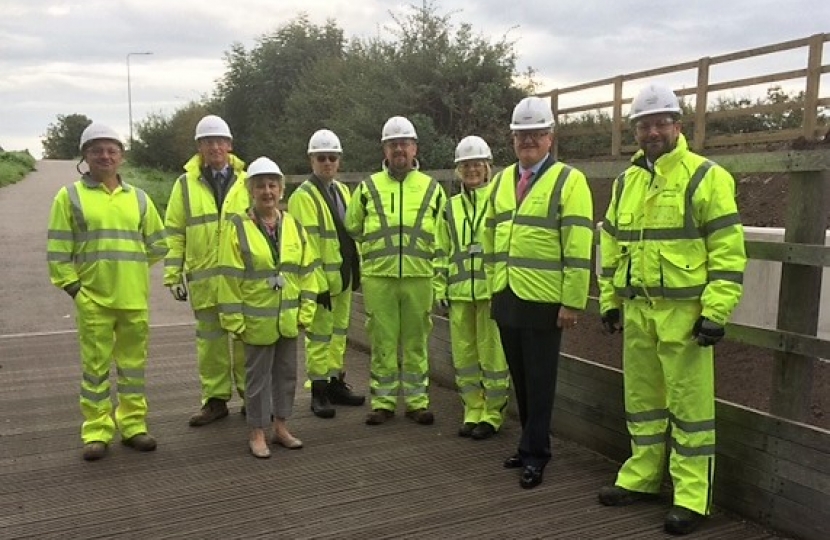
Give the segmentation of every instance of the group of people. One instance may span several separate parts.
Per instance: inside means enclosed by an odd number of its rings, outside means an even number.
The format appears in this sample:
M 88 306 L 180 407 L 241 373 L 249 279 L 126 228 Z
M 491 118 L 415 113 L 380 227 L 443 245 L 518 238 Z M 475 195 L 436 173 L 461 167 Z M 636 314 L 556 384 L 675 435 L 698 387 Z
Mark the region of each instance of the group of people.
M 48 258 L 52 282 L 75 299 L 82 364 L 83 459 L 92 461 L 104 457 L 117 429 L 125 446 L 152 452 L 157 443 L 147 430 L 144 387 L 148 326 L 149 266 L 164 258 L 164 282 L 176 300 L 189 301 L 194 311 L 202 406 L 189 425 L 202 426 L 227 416 L 234 387 L 243 400 L 252 456 L 269 458 L 269 442 L 296 449 L 304 444 L 287 429 L 297 386 L 298 339 L 303 335 L 313 415 L 333 419 L 336 405 L 362 406 L 365 401 L 345 381 L 344 358 L 353 290 L 362 289 L 371 349 L 369 426 L 393 420 L 402 394 L 406 417 L 423 426 L 435 422 L 429 406 L 428 344 L 434 308 L 448 314 L 456 385 L 464 409 L 457 435 L 482 441 L 501 429 L 512 384 L 522 428 L 516 451 L 503 462 L 505 468 L 520 469 L 520 487 L 538 487 L 551 456 L 550 431 L 562 334 L 576 326 L 587 304 L 594 234 L 593 201 L 585 174 L 553 157 L 554 119 L 549 104 L 538 97 L 525 97 L 515 107 L 510 125 L 516 161 L 493 176 L 491 148 L 475 134 L 460 140 L 454 153 L 460 192 L 449 198 L 439 183 L 419 169 L 417 132 L 406 117 L 391 117 L 382 128 L 383 167 L 352 190 L 336 179 L 343 151 L 338 135 L 323 128 L 308 139 L 311 174 L 283 204 L 284 175 L 275 161 L 262 156 L 246 167 L 232 152 L 232 136 L 226 121 L 209 114 L 196 125 L 197 151 L 174 184 L 163 223 L 150 197 L 118 176 L 125 150 L 116 132 L 93 122 L 81 136 L 80 151 L 90 170 L 55 196 L 49 225 Z M 674 501 L 663 526 L 671 533 L 690 533 L 710 511 L 715 450 L 713 348 L 741 294 L 741 279 L 746 260 L 733 178 L 720 166 L 690 151 L 681 132 L 679 101 L 671 90 L 652 83 L 632 101 L 630 120 L 640 149 L 616 181 L 601 230 L 600 307 L 606 332 L 624 331 L 625 408 L 633 449 L 614 483 L 598 493 L 601 504 L 619 506 L 654 497 L 660 491 L 668 438 Z M 116 364 L 118 402 L 113 415 L 109 377 L 111 358 Z

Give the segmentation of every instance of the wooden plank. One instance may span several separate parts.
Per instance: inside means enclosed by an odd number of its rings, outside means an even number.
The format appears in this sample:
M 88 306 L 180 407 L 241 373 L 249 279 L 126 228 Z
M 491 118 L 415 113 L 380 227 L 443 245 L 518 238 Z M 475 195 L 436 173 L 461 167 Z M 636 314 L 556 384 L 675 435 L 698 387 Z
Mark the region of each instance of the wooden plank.
M 787 242 L 771 242 L 751 240 L 745 242 L 748 256 L 753 259 L 768 260 L 810 266 L 826 267 L 830 265 L 830 246 Z
M 706 147 L 735 146 L 773 142 L 788 141 L 796 139 L 802 132 L 801 128 L 793 128 L 793 129 L 759 132 L 733 134 L 713 136 L 707 139 L 706 143 Z
M 703 150 L 705 146 L 706 123 L 707 113 L 709 76 L 709 71 L 710 62 L 709 57 L 704 57 L 699 60 L 695 106 L 695 114 L 694 135 L 692 141 L 692 148 L 699 152 Z
M 791 332 L 733 323 L 728 323 L 726 327 L 727 339 L 766 348 L 775 351 L 804 355 L 819 358 L 830 359 L 830 341 L 813 336 Z
M 580 112 L 590 111 L 594 111 L 602 109 L 609 108 L 613 107 L 615 103 L 612 99 L 608 101 L 599 102 L 559 109 L 559 114 L 562 115 L 572 114 Z
M 803 69 L 791 70 L 739 79 L 735 79 L 714 84 L 709 85 L 709 92 L 716 92 L 725 90 L 745 87 L 801 78 L 807 75 L 807 71 L 804 67 Z
M 804 99 L 803 136 L 809 140 L 813 140 L 816 135 L 816 130 L 818 126 L 818 103 L 822 66 L 822 52 L 824 39 L 822 34 L 814 34 L 810 39 L 808 58 L 807 76 Z
M 590 406 L 583 401 L 567 392 L 558 392 L 555 401 L 555 408 L 562 409 L 582 418 L 588 424 L 593 424 L 627 437 L 629 436 L 626 426 L 626 421 L 622 410 L 617 411 L 609 410 L 605 408 Z
M 711 111 L 707 113 L 707 118 L 710 120 L 739 117 L 758 114 L 763 114 L 778 113 L 790 110 L 799 110 L 803 108 L 803 102 L 795 101 L 790 100 L 778 103 L 768 104 L 762 104 L 734 109 L 718 111 Z
M 623 90 L 623 80 L 621 76 L 617 76 L 614 81 L 614 93 L 612 113 L 612 142 L 611 155 L 618 158 L 621 154 L 622 138 L 622 132 L 624 121 L 622 114 L 622 110 L 623 98 L 622 94 Z
M 618 462 L 622 462 L 630 456 L 630 441 L 629 437 L 618 432 L 587 423 L 582 417 L 575 415 L 564 409 L 557 407 L 555 403 L 555 410 L 552 421 L 555 436 L 567 439 L 599 453 Z
M 777 437 L 789 441 L 830 454 L 830 431 L 806 424 L 796 422 L 725 401 L 717 400 L 717 416 L 718 420 L 722 419 L 758 432 L 766 434 L 773 434 Z
M 716 56 L 711 57 L 711 64 L 716 64 L 740 60 L 752 57 L 775 53 L 807 46 L 809 42 L 809 38 L 799 38 L 764 46 L 752 48 Z

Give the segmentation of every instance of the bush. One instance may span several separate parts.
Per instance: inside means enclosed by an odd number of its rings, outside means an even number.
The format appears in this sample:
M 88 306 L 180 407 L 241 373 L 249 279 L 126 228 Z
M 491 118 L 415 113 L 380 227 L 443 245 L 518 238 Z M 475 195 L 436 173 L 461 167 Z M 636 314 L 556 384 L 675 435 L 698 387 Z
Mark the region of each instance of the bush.
M 172 173 L 162 170 L 145 167 L 138 167 L 125 162 L 121 167 L 119 172 L 123 180 L 130 184 L 140 188 L 152 199 L 163 220 L 165 213 L 169 198 L 175 181 L 178 176 Z
M 0 151 L 0 187 L 17 182 L 27 174 L 35 169 L 35 159 L 28 151 L 22 151 L 6 152 Z

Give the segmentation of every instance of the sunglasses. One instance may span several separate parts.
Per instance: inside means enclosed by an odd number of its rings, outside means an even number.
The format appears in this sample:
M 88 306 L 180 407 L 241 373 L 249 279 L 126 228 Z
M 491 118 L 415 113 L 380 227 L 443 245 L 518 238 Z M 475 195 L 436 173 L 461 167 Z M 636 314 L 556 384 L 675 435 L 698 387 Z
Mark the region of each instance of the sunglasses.
M 338 161 L 339 160 L 339 156 L 335 155 L 317 155 L 315 160 L 319 163 L 323 163 L 327 161 L 333 163 Z

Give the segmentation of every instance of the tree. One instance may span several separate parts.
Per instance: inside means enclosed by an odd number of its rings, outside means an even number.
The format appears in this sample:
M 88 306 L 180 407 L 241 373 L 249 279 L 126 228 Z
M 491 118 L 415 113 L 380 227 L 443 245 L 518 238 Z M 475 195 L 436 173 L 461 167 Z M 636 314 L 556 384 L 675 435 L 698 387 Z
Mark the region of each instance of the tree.
M 130 157 L 131 162 L 139 165 L 173 171 L 181 171 L 184 164 L 196 151 L 196 145 L 194 141 L 195 126 L 201 118 L 210 112 L 205 106 L 199 103 L 193 102 L 179 109 L 169 118 L 157 113 L 152 114 L 137 124 L 136 131 L 137 137 L 134 142 Z
M 49 125 L 42 141 L 45 159 L 73 159 L 80 156 L 79 145 L 81 135 L 85 128 L 93 121 L 83 114 L 71 114 L 69 115 L 58 115 L 55 123 Z

